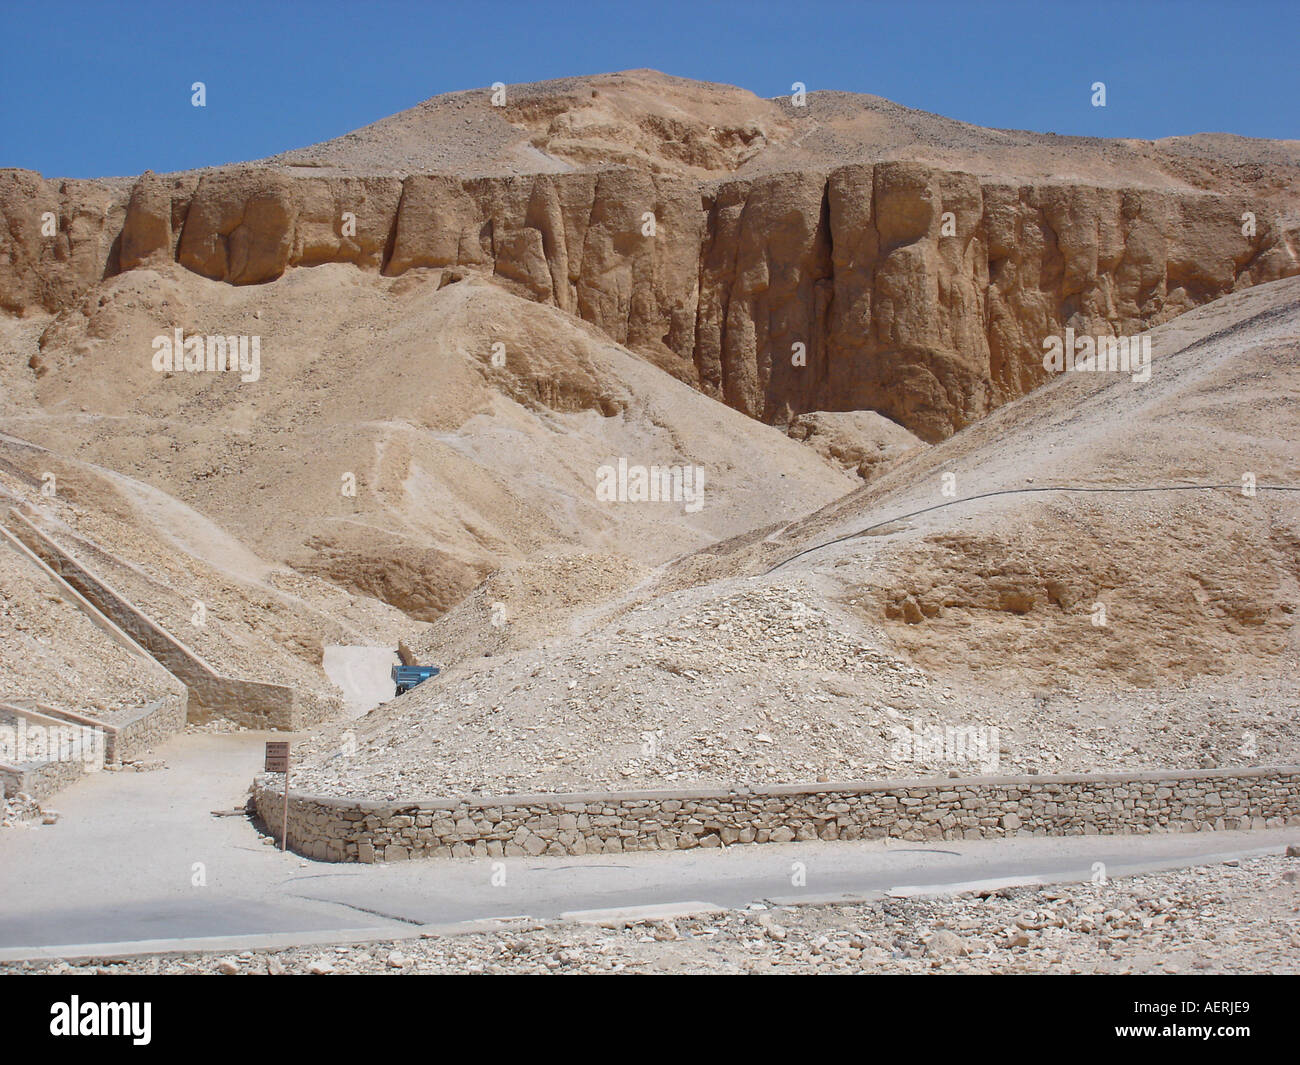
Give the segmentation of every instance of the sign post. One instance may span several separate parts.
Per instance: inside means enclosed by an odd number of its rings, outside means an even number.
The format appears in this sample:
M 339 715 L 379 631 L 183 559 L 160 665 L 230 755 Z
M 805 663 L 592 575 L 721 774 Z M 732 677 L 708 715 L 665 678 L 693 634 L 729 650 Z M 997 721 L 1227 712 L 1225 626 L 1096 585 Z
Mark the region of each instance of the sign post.
M 265 745 L 265 771 L 269 773 L 284 773 L 284 798 L 281 843 L 282 852 L 287 849 L 287 830 L 289 794 L 290 745 L 288 741 L 268 741 Z

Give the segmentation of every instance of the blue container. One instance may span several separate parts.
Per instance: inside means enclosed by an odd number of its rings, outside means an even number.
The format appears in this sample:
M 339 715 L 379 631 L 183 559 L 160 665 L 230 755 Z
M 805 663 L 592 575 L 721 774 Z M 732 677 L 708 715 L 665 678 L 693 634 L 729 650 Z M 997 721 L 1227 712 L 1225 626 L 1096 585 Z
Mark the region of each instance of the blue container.
M 439 673 L 440 669 L 434 666 L 418 666 L 396 665 L 392 667 L 391 676 L 396 688 L 396 695 L 401 695 L 417 685 Z

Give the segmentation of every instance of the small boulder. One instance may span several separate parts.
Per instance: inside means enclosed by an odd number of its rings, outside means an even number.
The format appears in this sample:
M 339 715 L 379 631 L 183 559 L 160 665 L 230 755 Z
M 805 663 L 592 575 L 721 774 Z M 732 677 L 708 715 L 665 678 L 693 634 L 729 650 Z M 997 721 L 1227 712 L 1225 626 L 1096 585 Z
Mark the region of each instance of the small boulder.
M 926 944 L 926 953 L 930 956 L 936 958 L 947 958 L 964 956 L 969 953 L 969 947 L 963 939 L 947 929 L 940 929 L 933 934 Z

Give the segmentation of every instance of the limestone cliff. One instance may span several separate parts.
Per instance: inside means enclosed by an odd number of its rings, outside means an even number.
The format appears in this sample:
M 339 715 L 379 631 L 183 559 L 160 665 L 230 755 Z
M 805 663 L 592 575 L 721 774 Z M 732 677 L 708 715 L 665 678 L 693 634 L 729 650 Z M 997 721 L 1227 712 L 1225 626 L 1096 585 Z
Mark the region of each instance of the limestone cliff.
M 599 166 L 555 172 L 487 176 L 304 174 L 302 167 L 250 165 L 162 177 L 148 172 L 133 185 L 45 180 L 27 171 L 0 171 L 0 307 L 11 313 L 64 308 L 102 277 L 164 258 L 214 280 L 240 285 L 270 282 L 292 268 L 340 261 L 393 276 L 415 269 L 446 269 L 448 282 L 475 271 L 520 294 L 579 316 L 680 378 L 756 418 L 781 425 L 808 411 L 876 410 L 929 441 L 941 439 L 1043 382 L 1042 339 L 1072 325 L 1080 333 L 1133 333 L 1237 289 L 1299 273 L 1300 233 L 1289 176 L 1271 186 L 1237 182 L 1226 191 L 1192 187 L 1127 187 L 1083 181 L 994 179 L 926 163 L 891 160 L 707 178 L 657 167 Z M 58 219 L 55 236 L 40 233 L 46 210 Z

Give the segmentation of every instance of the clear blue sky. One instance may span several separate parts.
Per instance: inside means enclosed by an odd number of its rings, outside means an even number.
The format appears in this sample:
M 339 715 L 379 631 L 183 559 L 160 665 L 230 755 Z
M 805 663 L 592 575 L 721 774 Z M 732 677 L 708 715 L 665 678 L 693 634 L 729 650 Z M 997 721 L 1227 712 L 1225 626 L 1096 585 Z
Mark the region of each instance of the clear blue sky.
M 875 93 L 910 106 L 983 125 L 1101 136 L 1148 138 L 1205 131 L 1300 139 L 1300 0 L 1168 0 L 947 3 L 900 0 L 880 4 L 753 0 L 741 2 L 607 0 L 603 3 L 496 0 L 305 2 L 45 2 L 0 0 L 0 166 L 21 166 L 52 176 L 84 177 L 174 170 L 250 159 L 328 139 L 446 91 L 644 67 L 682 76 L 737 84 L 766 97 L 790 92 L 790 85 Z M 1107 84 L 1108 107 L 1091 107 L 1090 85 L 1099 79 Z M 189 105 L 193 81 L 207 84 L 207 109 Z

